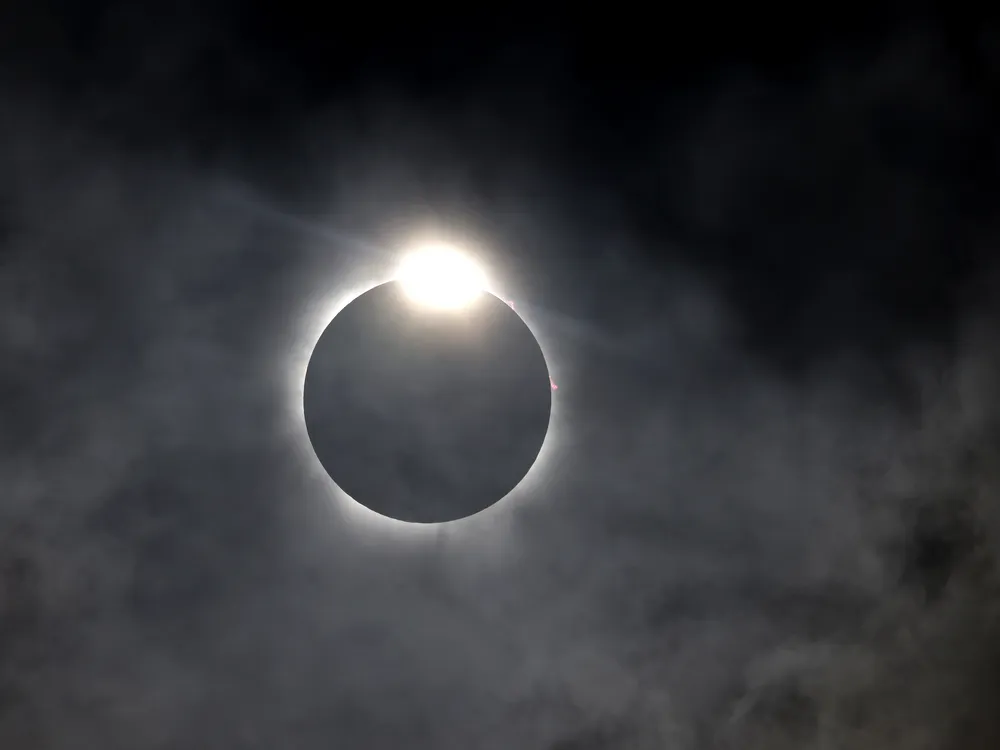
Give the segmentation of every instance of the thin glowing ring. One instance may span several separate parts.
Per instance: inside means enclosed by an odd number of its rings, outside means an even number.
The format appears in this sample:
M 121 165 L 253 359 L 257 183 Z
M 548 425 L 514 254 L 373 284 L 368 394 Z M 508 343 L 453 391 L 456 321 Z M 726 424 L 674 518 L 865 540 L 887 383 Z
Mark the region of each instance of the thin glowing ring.
M 466 517 L 447 522 L 427 524 L 403 521 L 383 515 L 365 506 L 346 493 L 327 472 L 316 455 L 306 429 L 304 409 L 304 385 L 309 362 L 320 337 L 336 316 L 354 300 L 378 286 L 396 280 L 393 274 L 378 278 L 369 278 L 362 283 L 351 285 L 346 293 L 332 294 L 303 311 L 303 323 L 296 337 L 297 341 L 292 354 L 292 373 L 288 389 L 290 429 L 296 440 L 299 455 L 308 474 L 318 482 L 323 483 L 335 504 L 336 511 L 349 522 L 393 535 L 435 535 L 443 527 L 456 530 L 469 528 L 477 523 L 497 521 L 496 512 L 502 507 L 511 508 L 530 497 L 542 486 L 544 477 L 549 472 L 559 450 L 564 421 L 558 398 L 552 397 L 548 427 L 537 457 L 525 475 L 511 491 L 483 510 Z M 552 349 L 539 334 L 530 314 L 526 316 L 521 308 L 514 311 L 529 329 L 538 343 L 549 374 L 557 383 L 562 377 L 553 370 L 548 352 Z M 482 290 L 506 302 L 490 282 Z

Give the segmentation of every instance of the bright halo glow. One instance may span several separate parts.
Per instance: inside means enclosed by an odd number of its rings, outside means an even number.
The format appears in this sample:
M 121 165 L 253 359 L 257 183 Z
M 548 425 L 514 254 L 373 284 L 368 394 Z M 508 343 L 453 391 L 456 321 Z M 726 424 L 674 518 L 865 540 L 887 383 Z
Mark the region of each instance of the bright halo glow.
M 475 534 L 476 530 L 508 524 L 512 508 L 537 500 L 556 473 L 562 471 L 567 447 L 564 441 L 569 429 L 568 418 L 561 398 L 552 399 L 549 428 L 535 462 L 521 482 L 504 498 L 481 512 L 443 524 L 420 524 L 393 519 L 366 508 L 341 489 L 325 470 L 313 451 L 305 426 L 303 407 L 304 382 L 310 358 L 318 340 L 331 321 L 357 297 L 388 281 L 402 281 L 400 272 L 423 253 L 419 250 L 393 269 L 391 253 L 384 253 L 376 263 L 360 263 L 353 273 L 331 262 L 330 256 L 322 255 L 303 280 L 304 293 L 300 300 L 301 308 L 289 319 L 299 321 L 289 352 L 291 371 L 288 381 L 288 430 L 294 442 L 296 457 L 310 486 L 328 494 L 332 510 L 342 518 L 370 533 L 392 537 L 395 542 L 423 543 L 439 539 L 444 528 L 464 534 Z M 561 382 L 559 358 L 554 356 L 553 320 L 544 316 L 537 318 L 530 305 L 517 304 L 516 311 L 538 340 L 555 382 Z M 449 251 L 479 272 L 480 288 L 507 301 L 506 293 L 495 288 L 495 282 L 466 255 L 449 246 L 421 244 L 417 246 Z M 483 538 L 475 535 L 476 549 L 481 549 Z M 510 538 L 501 533 L 502 546 L 510 542 Z
M 473 301 L 486 287 L 486 278 L 482 269 L 469 257 L 449 246 L 438 245 L 421 249 L 406 257 L 401 264 L 396 277 L 409 297 L 420 304 L 439 309 L 455 309 L 463 307 Z

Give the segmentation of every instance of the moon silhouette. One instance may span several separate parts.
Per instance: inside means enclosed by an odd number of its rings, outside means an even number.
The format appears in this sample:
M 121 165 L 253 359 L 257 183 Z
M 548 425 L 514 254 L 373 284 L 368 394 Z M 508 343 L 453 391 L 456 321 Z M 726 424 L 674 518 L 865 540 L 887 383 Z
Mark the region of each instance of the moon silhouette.
M 416 304 L 398 281 L 380 285 L 351 301 L 328 325 L 315 346 L 306 373 L 303 398 L 306 427 L 315 454 L 335 483 L 355 501 L 382 515 L 404 521 L 422 523 L 448 522 L 475 514 L 502 499 L 522 480 L 537 458 L 548 428 L 552 395 L 548 370 L 541 348 L 526 324 L 506 303 L 485 291 L 460 309 L 432 309 Z

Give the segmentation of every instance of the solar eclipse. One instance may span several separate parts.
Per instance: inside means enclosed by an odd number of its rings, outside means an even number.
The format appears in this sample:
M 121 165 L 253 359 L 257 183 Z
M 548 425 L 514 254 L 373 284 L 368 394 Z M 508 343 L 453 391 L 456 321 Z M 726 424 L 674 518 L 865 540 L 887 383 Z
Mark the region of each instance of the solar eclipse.
M 523 479 L 538 457 L 548 429 L 552 403 L 552 385 L 543 352 L 528 326 L 506 302 L 486 290 L 486 276 L 476 264 L 450 247 L 430 246 L 402 260 L 395 278 L 358 295 L 335 315 L 319 337 L 309 359 L 303 389 L 303 418 L 314 454 L 336 485 L 356 502 L 385 517 L 415 523 L 440 523 L 473 515 L 502 499 Z

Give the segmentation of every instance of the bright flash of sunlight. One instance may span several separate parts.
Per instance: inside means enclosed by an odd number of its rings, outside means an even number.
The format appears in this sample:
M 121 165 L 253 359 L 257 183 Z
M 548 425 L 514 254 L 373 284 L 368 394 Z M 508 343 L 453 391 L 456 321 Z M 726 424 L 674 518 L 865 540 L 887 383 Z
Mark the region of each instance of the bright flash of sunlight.
M 422 248 L 406 256 L 398 268 L 397 277 L 408 297 L 418 303 L 430 307 L 442 309 L 458 309 L 471 303 L 487 286 L 487 280 L 484 272 L 475 261 L 455 248 L 444 245 L 437 245 Z

